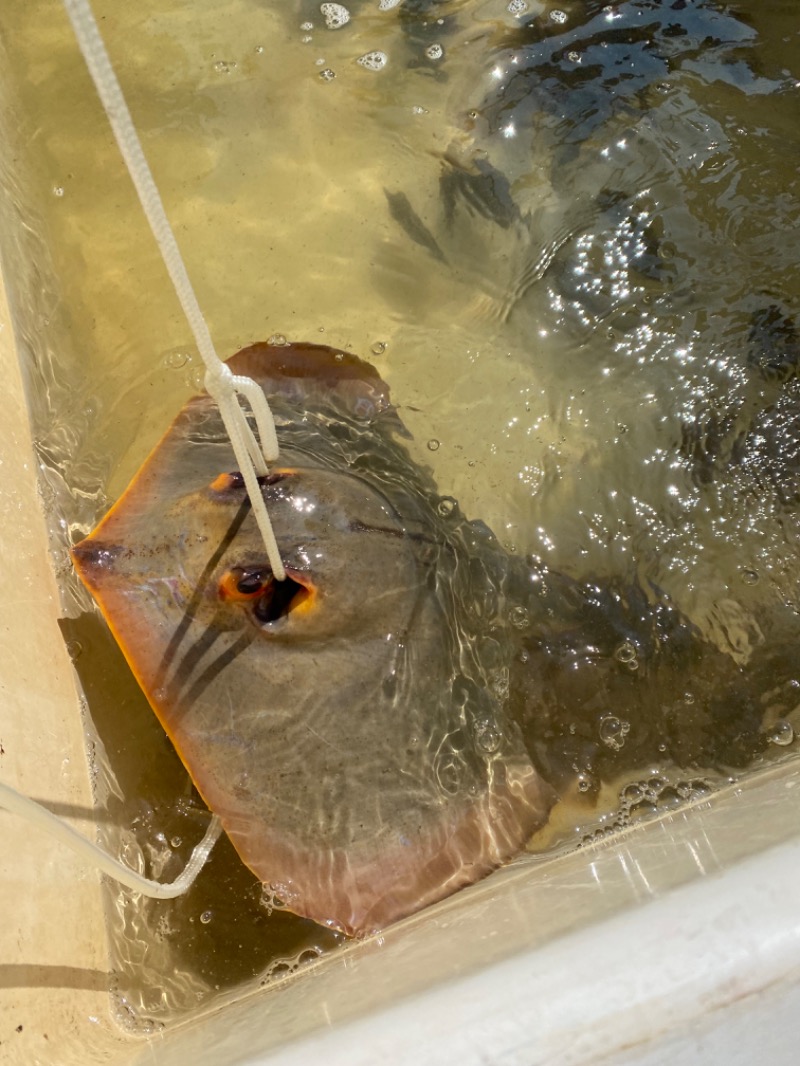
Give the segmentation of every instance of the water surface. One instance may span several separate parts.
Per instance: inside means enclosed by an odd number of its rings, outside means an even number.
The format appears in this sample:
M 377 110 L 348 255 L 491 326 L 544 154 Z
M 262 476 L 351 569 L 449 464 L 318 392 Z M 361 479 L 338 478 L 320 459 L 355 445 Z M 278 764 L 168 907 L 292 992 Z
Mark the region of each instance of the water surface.
M 331 30 L 316 4 L 199 0 L 191 5 L 149 0 L 131 6 L 99 0 L 94 6 L 220 354 L 275 334 L 330 343 L 372 358 L 392 387 L 417 460 L 432 469 L 441 491 L 491 527 L 509 551 L 542 567 L 652 605 L 668 602 L 711 656 L 715 668 L 648 681 L 616 639 L 600 652 L 606 694 L 624 692 L 625 712 L 560 686 L 544 739 L 570 798 L 534 847 L 566 846 L 694 796 L 794 746 L 800 683 L 797 606 L 800 307 L 797 229 L 800 216 L 797 25 L 789 0 L 729 3 L 697 0 L 507 4 L 501 0 L 407 0 L 385 11 L 373 0 L 352 0 L 348 24 Z M 199 380 L 199 361 L 59 3 L 34 0 L 5 5 L 0 17 L 6 85 L 5 256 L 67 619 L 64 625 L 90 705 L 101 828 L 110 843 L 169 877 L 203 827 L 202 806 L 67 565 L 66 546 L 89 530 L 122 489 Z M 123 895 L 108 900 L 119 1008 L 134 1025 L 158 1024 L 333 947 L 336 937 L 279 911 L 223 845 L 191 895 L 173 904 L 131 908 Z M 668 704 L 681 729 L 659 737 Z

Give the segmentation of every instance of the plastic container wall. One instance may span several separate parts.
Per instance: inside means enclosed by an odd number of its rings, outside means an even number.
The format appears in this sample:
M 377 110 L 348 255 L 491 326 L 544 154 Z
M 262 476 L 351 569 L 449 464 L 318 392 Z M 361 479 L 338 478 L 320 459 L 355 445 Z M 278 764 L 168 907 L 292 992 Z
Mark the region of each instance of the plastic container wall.
M 235 1063 L 393 1063 L 526 1064 L 640 1063 L 795 1062 L 800 1012 L 800 922 L 794 894 L 800 871 L 800 771 L 787 764 L 696 804 L 567 855 L 525 859 L 375 939 L 333 953 L 298 975 L 164 1032 L 137 1039 L 117 1029 L 110 1015 L 110 969 L 98 878 L 67 853 L 1 811 L 0 894 L 0 1063 L 133 1066 L 230 1066 Z M 0 600 L 3 610 L 0 718 L 0 773 L 4 779 L 92 834 L 94 822 L 80 696 L 58 623 L 61 610 L 41 501 L 21 370 L 37 327 L 36 319 L 12 318 L 4 298 L 0 308 L 0 356 L 5 404 L 0 423 Z M 39 263 L 22 216 L 4 212 L 0 241 L 11 292 L 35 289 L 45 265 Z M 5 176 L 24 187 L 24 173 Z

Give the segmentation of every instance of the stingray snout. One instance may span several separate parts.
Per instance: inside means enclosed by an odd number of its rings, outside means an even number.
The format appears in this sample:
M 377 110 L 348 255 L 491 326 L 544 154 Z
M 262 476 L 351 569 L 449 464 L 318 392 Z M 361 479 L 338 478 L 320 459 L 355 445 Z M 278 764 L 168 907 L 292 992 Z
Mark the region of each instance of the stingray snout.
M 82 576 L 89 577 L 112 571 L 119 557 L 127 550 L 121 545 L 95 541 L 91 538 L 87 538 L 71 548 L 70 554 L 77 569 Z

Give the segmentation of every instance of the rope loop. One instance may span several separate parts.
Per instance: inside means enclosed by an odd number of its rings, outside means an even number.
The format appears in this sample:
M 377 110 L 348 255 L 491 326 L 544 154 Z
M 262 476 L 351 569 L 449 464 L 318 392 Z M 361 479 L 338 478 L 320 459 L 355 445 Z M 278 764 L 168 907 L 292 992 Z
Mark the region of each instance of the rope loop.
M 205 863 L 222 830 L 221 823 L 216 815 L 212 816 L 202 840 L 195 847 L 183 871 L 173 882 L 163 883 L 146 878 L 108 853 L 68 823 L 55 815 L 39 803 L 21 794 L 7 784 L 0 782 L 0 807 L 23 818 L 53 836 L 103 873 L 134 891 L 152 898 L 172 899 L 185 893 L 194 881 Z
M 242 475 L 275 580 L 285 580 L 286 574 L 258 478 L 268 473 L 266 451 L 271 459 L 277 455 L 277 440 L 271 414 L 262 390 L 257 383 L 246 378 L 237 378 L 225 364 L 220 364 L 222 372 L 210 369 L 205 376 L 206 389 L 217 404 L 235 455 L 238 468 Z M 257 442 L 239 402 L 239 391 L 251 402 L 257 422 L 260 415 L 254 403 L 257 394 L 264 403 L 268 420 L 267 432 L 261 431 L 262 447 Z M 263 445 L 264 440 L 269 445 L 269 430 L 275 447 L 273 451 Z M 243 382 L 248 386 L 242 389 Z M 263 408 L 260 413 L 263 420 Z

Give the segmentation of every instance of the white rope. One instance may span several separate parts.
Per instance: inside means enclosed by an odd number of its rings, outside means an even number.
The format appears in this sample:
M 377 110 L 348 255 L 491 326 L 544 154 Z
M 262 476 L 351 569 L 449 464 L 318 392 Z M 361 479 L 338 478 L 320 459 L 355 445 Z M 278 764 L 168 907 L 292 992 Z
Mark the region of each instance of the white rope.
M 272 415 L 263 390 L 249 377 L 236 377 L 222 361 L 220 366 L 229 376 L 231 387 L 227 387 L 225 375 L 211 370 L 206 370 L 206 389 L 217 403 L 244 482 L 244 486 L 253 506 L 253 511 L 276 581 L 284 581 L 286 573 L 258 481 L 259 474 L 267 474 L 266 458 L 274 458 L 277 454 L 277 441 Z M 251 402 L 261 442 L 260 450 L 249 424 L 243 414 L 236 394 L 240 389 Z M 274 440 L 274 450 L 269 449 L 270 440 Z M 260 454 L 262 450 L 267 450 L 267 455 Z
M 105 874 L 134 891 L 152 898 L 171 899 L 183 894 L 193 883 L 208 857 L 221 832 L 221 823 L 216 815 L 212 816 L 203 839 L 194 849 L 182 873 L 171 883 L 163 883 L 146 878 L 129 868 L 37 802 L 19 793 L 9 786 L 0 782 L 0 807 L 20 816 L 55 837 Z
M 274 576 L 281 581 L 286 575 L 257 478 L 267 472 L 267 463 L 278 456 L 278 447 L 273 418 L 263 391 L 252 379 L 234 375 L 216 354 L 208 328 L 197 301 L 155 183 L 123 95 L 87 0 L 63 0 L 74 31 L 151 228 L 206 367 L 205 386 L 217 403 L 248 493 Z M 238 395 L 247 399 L 253 413 L 261 443 L 259 447 L 240 405 Z

